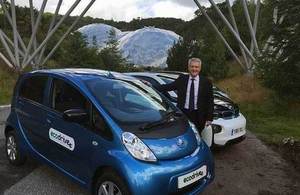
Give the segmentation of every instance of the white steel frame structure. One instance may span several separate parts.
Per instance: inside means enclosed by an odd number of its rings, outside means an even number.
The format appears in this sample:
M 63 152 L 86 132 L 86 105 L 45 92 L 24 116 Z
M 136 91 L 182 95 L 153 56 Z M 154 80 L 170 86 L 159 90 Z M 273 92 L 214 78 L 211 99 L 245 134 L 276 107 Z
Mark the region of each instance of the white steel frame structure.
M 238 56 L 231 47 L 225 38 L 219 30 L 215 24 L 206 12 L 205 8 L 201 4 L 198 0 L 193 0 L 198 7 L 200 11 L 209 22 L 219 37 L 224 43 L 226 47 L 230 52 L 235 59 L 241 66 L 246 72 L 253 72 L 253 61 L 256 61 L 254 50 L 255 50 L 256 54 L 260 56 L 260 50 L 257 42 L 256 35 L 257 28 L 259 17 L 261 1 L 260 0 L 256 0 L 256 7 L 254 19 L 253 24 L 252 22 L 249 13 L 247 2 L 247 0 L 242 0 L 243 9 L 249 30 L 250 35 L 251 39 L 251 44 L 249 49 L 243 40 L 241 39 L 237 24 L 232 10 L 232 7 L 229 0 L 226 0 L 226 5 L 228 9 L 231 22 L 231 24 L 219 8 L 217 4 L 212 0 L 208 0 L 209 2 L 216 11 L 220 17 L 232 34 L 236 40 L 239 44 L 239 48 L 240 48 L 244 63 L 240 60 Z
M 13 34 L 13 38 L 12 40 L 5 34 L 0 27 L 0 41 L 7 55 L 7 56 L 0 52 L 0 58 L 11 68 L 19 72 L 23 71 L 28 65 L 32 65 L 35 68 L 42 66 L 53 54 L 62 42 L 78 23 L 79 21 L 86 13 L 96 0 L 89 0 L 89 2 L 84 9 L 67 30 L 48 54 L 44 55 L 46 46 L 49 41 L 53 35 L 58 29 L 65 20 L 74 10 L 79 4 L 82 0 L 76 0 L 62 17 L 58 20 L 58 16 L 63 0 L 59 0 L 56 7 L 55 12 L 51 20 L 48 31 L 43 41 L 39 45 L 36 39 L 37 32 L 48 0 L 43 0 L 37 16 L 35 16 L 34 11 L 33 0 L 29 0 L 29 4 L 31 19 L 31 27 L 32 33 L 27 46 L 24 42 L 21 36 L 18 31 L 16 17 L 15 0 L 10 0 L 10 12 L 8 9 L 4 0 L 0 0 L 0 4 L 2 8 L 4 14 L 10 25 L 12 29 Z
M 29 0 L 30 13 L 31 17 L 31 25 L 32 33 L 28 44 L 26 45 L 18 31 L 16 23 L 16 19 L 15 0 L 10 0 L 10 13 L 3 0 L 0 0 L 0 4 L 7 20 L 12 28 L 13 36 L 12 40 L 5 34 L 0 27 L 0 40 L 7 56 L 0 52 L 0 58 L 10 67 L 20 72 L 29 65 L 31 65 L 35 68 L 43 66 L 49 59 L 67 36 L 71 32 L 78 22 L 86 13 L 96 0 L 89 0 L 89 2 L 85 8 L 55 45 L 49 53 L 45 55 L 45 49 L 48 42 L 67 17 L 71 14 L 81 1 L 82 0 L 76 0 L 65 14 L 58 20 L 57 17 L 62 4 L 64 0 L 58 0 L 58 2 L 53 16 L 50 22 L 49 28 L 44 40 L 39 45 L 36 39 L 37 32 L 48 0 L 43 0 L 37 16 L 35 16 L 34 11 L 33 0 Z M 256 0 L 256 7 L 254 19 L 252 23 L 249 13 L 247 2 L 247 0 L 241 0 L 251 39 L 251 44 L 248 48 L 242 39 L 241 39 L 237 24 L 232 9 L 232 5 L 230 4 L 230 0 L 225 0 L 228 9 L 231 22 L 229 22 L 217 5 L 213 0 L 208 0 L 232 34 L 238 43 L 244 62 L 242 62 L 236 53 L 231 47 L 214 22 L 206 12 L 205 8 L 200 4 L 199 0 L 194 0 L 200 11 L 209 22 L 219 37 L 223 42 L 234 58 L 241 66 L 245 72 L 252 72 L 253 68 L 253 62 L 256 61 L 255 56 L 260 55 L 260 50 L 257 42 L 256 35 L 257 28 L 259 17 L 261 1 L 260 0 Z

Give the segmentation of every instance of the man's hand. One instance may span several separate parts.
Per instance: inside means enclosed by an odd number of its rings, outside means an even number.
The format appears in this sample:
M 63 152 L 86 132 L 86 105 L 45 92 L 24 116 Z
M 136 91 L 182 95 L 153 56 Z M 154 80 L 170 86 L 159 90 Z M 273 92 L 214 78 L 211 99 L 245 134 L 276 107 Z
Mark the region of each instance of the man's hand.
M 212 123 L 212 121 L 206 121 L 205 125 L 206 127 L 211 125 Z

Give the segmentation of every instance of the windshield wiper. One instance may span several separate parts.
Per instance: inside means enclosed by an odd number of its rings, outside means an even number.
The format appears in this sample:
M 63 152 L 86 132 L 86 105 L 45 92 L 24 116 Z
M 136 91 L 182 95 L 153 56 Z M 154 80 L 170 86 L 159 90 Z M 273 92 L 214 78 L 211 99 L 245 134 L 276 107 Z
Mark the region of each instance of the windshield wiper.
M 180 117 L 182 116 L 182 113 L 175 110 L 172 111 L 168 112 L 167 112 L 161 120 L 148 123 L 147 123 L 141 127 L 139 128 L 144 131 L 145 130 L 150 129 L 155 127 L 164 125 L 170 123 L 170 122 L 174 122 L 176 120 L 172 117 L 171 119 L 171 116 Z

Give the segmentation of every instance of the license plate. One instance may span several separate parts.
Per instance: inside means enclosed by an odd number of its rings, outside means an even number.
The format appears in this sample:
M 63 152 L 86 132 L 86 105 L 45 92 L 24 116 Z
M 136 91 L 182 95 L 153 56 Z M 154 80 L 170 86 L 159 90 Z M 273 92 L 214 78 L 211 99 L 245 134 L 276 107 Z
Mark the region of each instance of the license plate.
M 238 128 L 236 129 L 232 129 L 231 135 L 234 135 L 239 133 L 243 131 L 243 128 Z
M 207 172 L 207 166 L 205 165 L 200 168 L 194 171 L 187 174 L 183 175 L 179 177 L 178 178 L 178 187 L 179 189 L 189 185 L 197 181 L 206 176 Z

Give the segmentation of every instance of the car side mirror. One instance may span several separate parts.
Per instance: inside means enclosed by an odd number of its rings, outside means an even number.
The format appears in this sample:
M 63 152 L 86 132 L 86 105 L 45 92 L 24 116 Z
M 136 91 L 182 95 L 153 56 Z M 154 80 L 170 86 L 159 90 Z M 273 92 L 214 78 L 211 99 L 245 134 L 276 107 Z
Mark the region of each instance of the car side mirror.
M 87 121 L 88 119 L 88 114 L 85 110 L 81 109 L 69 109 L 71 110 L 66 110 L 63 114 L 63 118 L 65 121 L 72 122 L 83 123 Z

